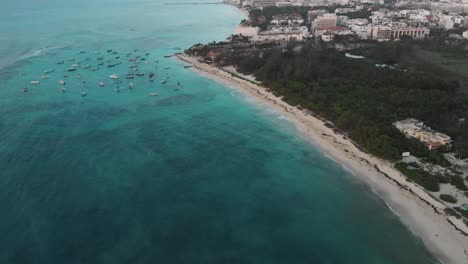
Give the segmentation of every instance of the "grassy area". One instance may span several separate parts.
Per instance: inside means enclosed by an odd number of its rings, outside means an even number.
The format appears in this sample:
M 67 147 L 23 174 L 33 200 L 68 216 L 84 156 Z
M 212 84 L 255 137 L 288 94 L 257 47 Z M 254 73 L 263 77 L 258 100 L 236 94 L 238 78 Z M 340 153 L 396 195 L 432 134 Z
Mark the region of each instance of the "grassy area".
M 463 210 L 463 209 L 459 207 L 458 207 L 453 208 L 463 216 L 463 217 L 468 218 L 468 212 L 467 210 Z
M 454 186 L 458 189 L 463 191 L 467 191 L 468 189 L 468 188 L 465 184 L 463 178 L 459 176 L 452 176 L 451 179 L 450 184 Z
M 455 74 L 464 78 L 468 78 L 468 53 L 456 53 L 448 51 L 431 51 L 420 48 L 416 48 L 415 53 L 418 58 L 431 64 L 436 65 L 441 68 L 447 71 Z
M 421 169 L 411 168 L 409 168 L 408 164 L 403 162 L 398 162 L 400 163 L 395 164 L 395 168 L 399 170 L 401 172 L 410 180 L 420 185 L 426 189 L 427 190 L 433 192 L 440 191 L 439 182 L 437 178 L 437 177 Z
M 441 194 L 440 197 L 440 199 L 446 202 L 451 203 L 456 203 L 457 201 L 457 199 L 451 195 L 447 194 Z

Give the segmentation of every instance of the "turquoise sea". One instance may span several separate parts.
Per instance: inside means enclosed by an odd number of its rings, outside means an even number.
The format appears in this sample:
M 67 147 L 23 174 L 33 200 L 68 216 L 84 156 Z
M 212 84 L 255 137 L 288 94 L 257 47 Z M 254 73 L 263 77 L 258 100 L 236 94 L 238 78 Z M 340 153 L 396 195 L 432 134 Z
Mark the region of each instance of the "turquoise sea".
M 165 5 L 171 0 L 3 0 L 0 16 L 0 264 L 177 263 L 227 263 L 244 264 L 307 263 L 412 264 L 437 262 L 424 246 L 372 190 L 299 136 L 292 124 L 277 113 L 263 106 L 254 104 L 235 91 L 198 75 L 173 58 L 163 57 L 194 43 L 225 39 L 243 16 L 235 7 L 223 5 Z M 139 55 L 137 69 L 146 76 L 127 80 L 128 60 Z M 103 58 L 100 70 L 83 69 L 86 64 L 97 67 L 99 56 Z M 114 73 L 120 75 L 122 82 L 114 83 L 108 76 Z M 65 70 L 78 61 L 80 66 L 73 73 Z M 59 80 L 66 81 L 66 93 L 61 93 Z M 157 74 L 155 82 L 148 81 L 149 71 Z M 127 88 L 130 81 L 136 85 L 132 91 Z M 159 82 L 169 74 L 167 84 Z M 29 83 L 34 80 L 42 81 L 37 86 Z M 106 65 L 123 62 L 110 69 Z M 41 75 L 50 75 L 50 79 L 41 79 Z M 155 91 L 159 96 L 147 96 Z M 49 68 L 55 71 L 44 74 Z

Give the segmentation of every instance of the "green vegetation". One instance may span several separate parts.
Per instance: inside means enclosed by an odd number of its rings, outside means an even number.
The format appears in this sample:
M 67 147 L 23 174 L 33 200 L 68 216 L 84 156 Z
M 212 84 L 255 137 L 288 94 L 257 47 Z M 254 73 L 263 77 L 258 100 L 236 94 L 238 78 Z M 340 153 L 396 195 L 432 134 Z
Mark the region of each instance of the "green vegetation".
M 229 59 L 240 72 L 254 75 L 275 93 L 284 96 L 284 100 L 291 104 L 313 111 L 331 121 L 340 129 L 347 132 L 349 137 L 368 151 L 376 156 L 390 160 L 399 160 L 401 152 L 408 151 L 428 162 L 446 167 L 451 164 L 437 151 L 430 151 L 422 144 L 415 140 L 409 140 L 392 127 L 392 123 L 397 120 L 412 117 L 422 120 L 429 126 L 446 133 L 455 139 L 456 146 L 461 153 L 468 154 L 468 130 L 458 127 L 457 119 L 468 116 L 468 101 L 461 91 L 459 81 L 451 75 L 440 74 L 439 67 L 420 60 L 414 54 L 414 48 L 418 41 L 409 41 L 391 42 L 374 44 L 375 46 L 353 51 L 353 54 L 362 54 L 368 58 L 363 60 L 350 59 L 334 49 L 309 45 L 302 48 L 300 52 L 295 52 L 290 49 L 275 49 L 253 52 L 247 56 L 230 57 Z M 376 62 L 394 65 L 394 69 L 375 67 Z
M 349 17 L 351 19 L 356 19 L 361 18 L 370 19 L 368 18 L 372 15 L 372 11 L 367 9 L 363 9 L 355 12 L 352 12 L 340 14 L 338 15 L 343 15 Z
M 463 178 L 459 176 L 452 176 L 451 179 L 450 184 L 454 186 L 458 189 L 464 191 L 468 191 L 468 189 L 464 182 Z
M 437 177 L 421 169 L 409 169 L 407 163 L 400 162 L 395 164 L 395 168 L 399 170 L 400 171 L 412 181 L 420 185 L 426 189 L 427 190 L 433 192 L 440 191 L 439 182 L 437 178 Z
M 451 208 L 448 207 L 444 209 L 444 211 L 447 215 L 452 216 L 454 216 L 459 219 L 460 218 L 461 218 L 459 213 L 455 210 Z
M 414 168 L 419 168 L 420 166 L 418 163 L 414 162 L 411 162 L 407 163 L 408 165 Z
M 439 183 L 449 183 L 461 190 L 468 190 L 456 167 L 450 168 L 450 164 L 442 154 L 449 149 L 430 150 L 418 140 L 407 138 L 393 127 L 392 122 L 411 117 L 421 120 L 428 126 L 449 135 L 454 140 L 453 149 L 458 158 L 468 157 L 468 130 L 465 123 L 459 121 L 468 117 L 468 54 L 465 49 L 468 45 L 468 41 L 460 41 L 447 38 L 446 32 L 436 30 L 430 40 L 414 40 L 410 38 L 380 43 L 370 40 L 359 43 L 360 47 L 349 52 L 353 54 L 365 56 L 364 60 L 349 58 L 334 48 L 333 44 L 309 42 L 283 45 L 268 43 L 256 43 L 246 48 L 230 45 L 223 46 L 215 43 L 196 50 L 196 54 L 212 60 L 207 54 L 214 49 L 217 53 L 215 61 L 219 66 L 232 65 L 243 74 L 252 74 L 275 95 L 280 96 L 289 104 L 311 112 L 315 116 L 329 120 L 336 131 L 351 139 L 356 146 L 378 157 L 392 161 L 401 161 L 401 153 L 407 151 L 424 162 L 447 168 L 446 173 L 434 175 L 422 169 L 416 164 L 397 163 L 396 167 L 410 180 L 419 184 L 429 191 L 439 191 Z M 283 8 L 272 7 L 250 12 L 251 23 L 262 23 L 266 25 L 274 14 L 299 13 L 304 17 L 309 9 Z M 376 64 L 385 65 L 378 68 Z
M 451 203 L 456 203 L 457 201 L 458 200 L 454 197 L 448 194 L 441 194 L 440 197 L 440 199 L 446 202 Z
M 437 174 L 435 175 L 437 179 L 440 182 L 438 183 L 445 184 L 450 183 L 450 178 L 448 176 L 444 176 L 439 174 Z
M 460 213 L 463 217 L 468 218 L 468 212 L 467 210 L 463 210 L 463 209 L 459 207 L 455 207 L 454 209 Z

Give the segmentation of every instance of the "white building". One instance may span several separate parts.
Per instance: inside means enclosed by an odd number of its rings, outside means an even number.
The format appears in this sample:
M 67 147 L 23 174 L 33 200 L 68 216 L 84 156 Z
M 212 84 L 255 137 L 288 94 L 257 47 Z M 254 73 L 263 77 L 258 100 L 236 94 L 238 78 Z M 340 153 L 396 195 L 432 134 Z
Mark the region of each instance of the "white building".
M 464 31 L 462 36 L 464 37 L 462 38 L 468 39 L 468 30 L 467 30 L 465 31 Z
M 259 32 L 255 40 L 260 41 L 270 40 L 285 41 L 301 41 L 308 37 L 309 33 L 308 28 L 304 26 L 296 27 L 286 27 L 276 26 L 272 27 L 265 31 Z
M 420 27 L 392 27 L 391 32 L 391 38 L 396 39 L 398 39 L 404 36 L 409 36 L 415 39 L 421 39 L 429 37 L 430 31 L 428 28 Z
M 368 32 L 367 34 L 368 28 L 368 26 L 360 25 L 351 25 L 350 28 L 353 32 L 355 32 L 357 36 L 361 39 L 367 39 L 368 37 Z

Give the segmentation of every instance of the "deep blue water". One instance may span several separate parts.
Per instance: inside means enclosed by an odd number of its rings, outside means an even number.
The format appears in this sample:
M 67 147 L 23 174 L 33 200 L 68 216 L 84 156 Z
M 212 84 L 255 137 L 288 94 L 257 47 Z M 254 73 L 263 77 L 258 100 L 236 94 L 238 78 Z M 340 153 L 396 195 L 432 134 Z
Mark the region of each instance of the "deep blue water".
M 415 237 L 370 189 L 299 136 L 292 124 L 273 111 L 253 104 L 231 89 L 199 76 L 174 59 L 162 57 L 194 43 L 225 39 L 243 16 L 235 8 L 223 5 L 165 5 L 163 0 L 17 0 L 3 3 L 0 12 L 0 219 L 0 263 L 11 264 L 47 263 L 51 264 L 116 263 L 292 263 L 431 263 L 435 261 L 419 239 Z M 138 56 L 148 58 L 137 66 L 146 75 L 132 80 L 122 79 L 129 70 L 127 60 Z M 97 65 L 99 56 L 107 62 L 96 71 L 80 68 L 71 74 L 65 70 L 74 63 Z M 113 73 L 121 75 L 122 83 L 114 83 L 107 77 Z M 46 69 L 54 69 L 49 79 L 40 79 Z M 148 72 L 157 72 L 156 82 L 148 82 Z M 66 92 L 61 94 L 59 80 L 66 80 Z M 136 83 L 133 91 L 126 89 L 129 81 Z M 165 86 L 159 81 L 168 74 L 170 78 Z M 105 65 L 118 61 L 123 63 L 112 68 Z M 31 80 L 41 80 L 40 85 L 30 85 Z M 27 94 L 20 91 L 23 87 L 29 87 Z M 106 87 L 99 87 L 98 82 L 105 82 Z M 176 91 L 178 81 L 184 86 Z M 157 98 L 147 95 L 157 91 Z M 108 48 L 119 54 L 107 53 Z M 65 60 L 63 66 L 55 63 Z M 121 93 L 113 91 L 120 86 Z

